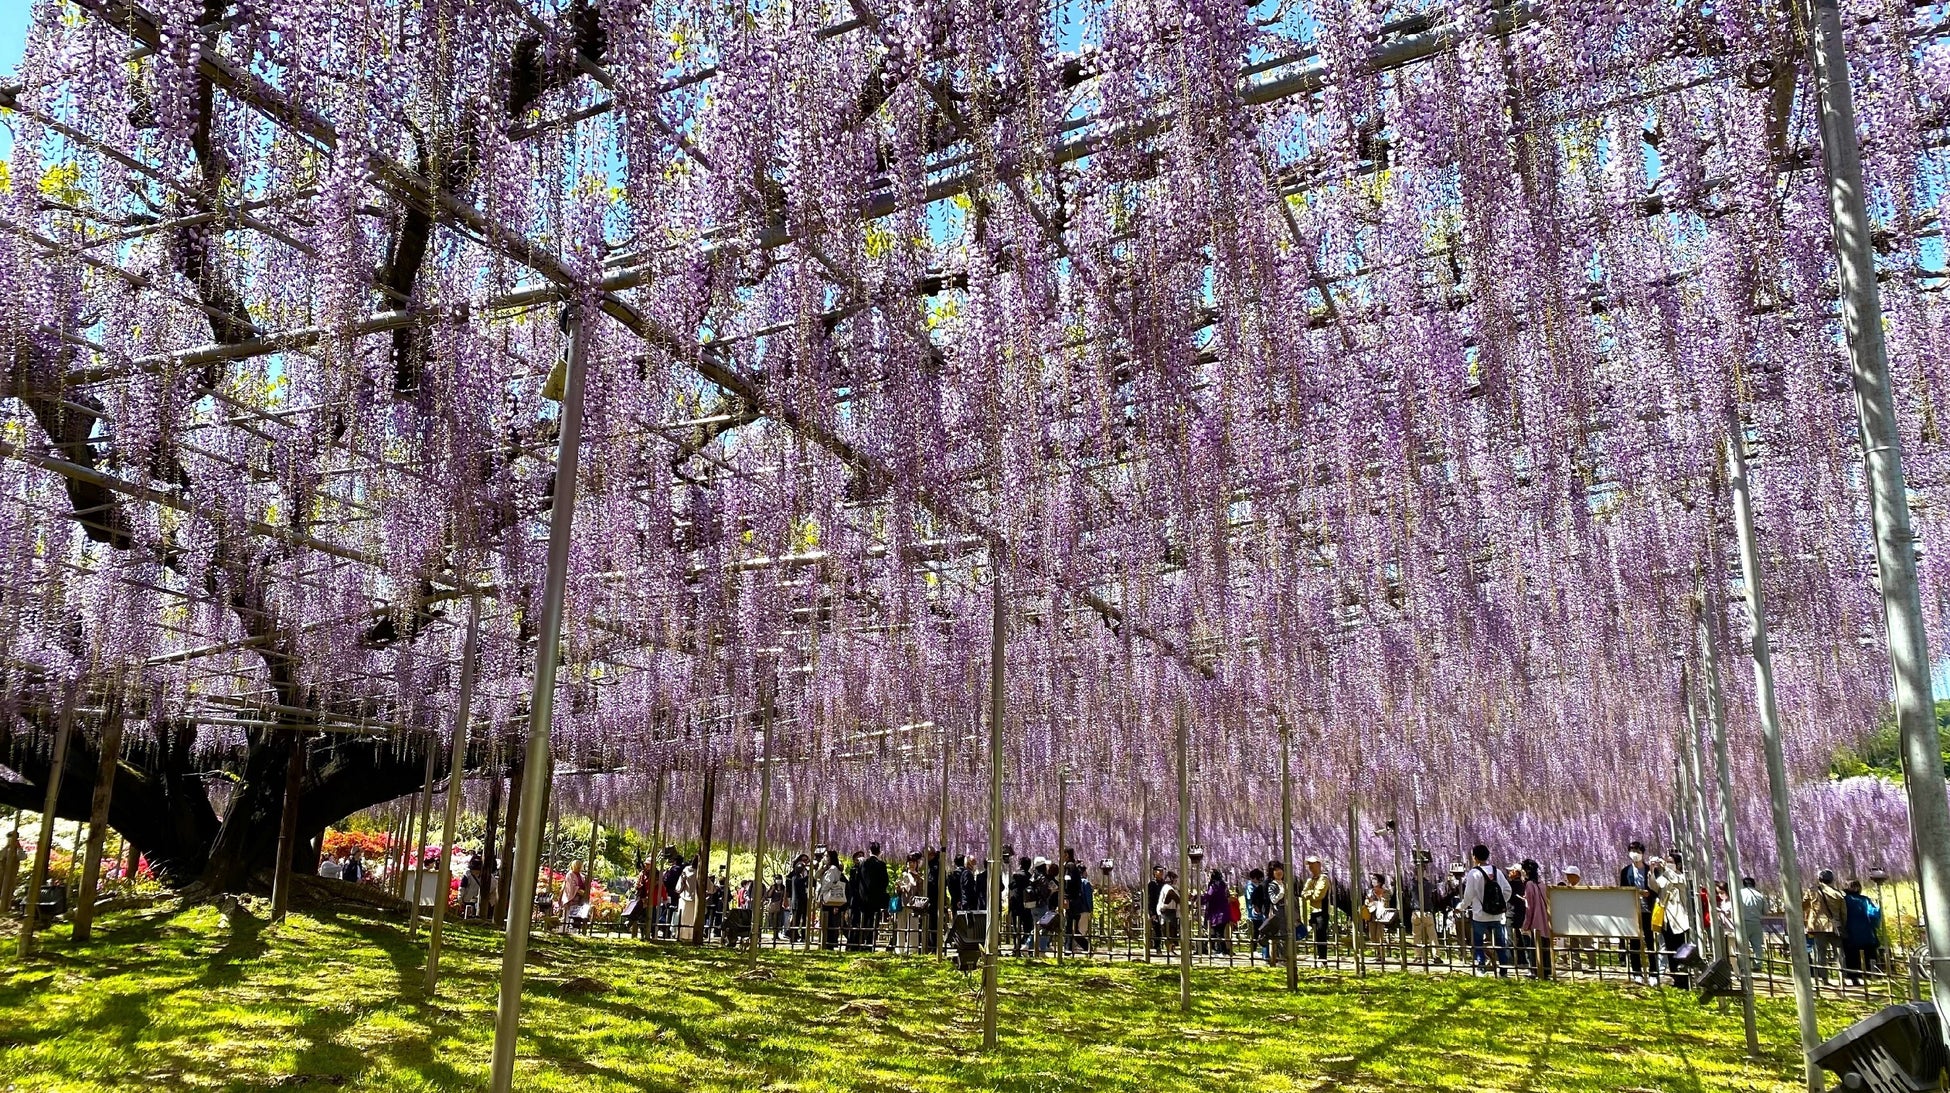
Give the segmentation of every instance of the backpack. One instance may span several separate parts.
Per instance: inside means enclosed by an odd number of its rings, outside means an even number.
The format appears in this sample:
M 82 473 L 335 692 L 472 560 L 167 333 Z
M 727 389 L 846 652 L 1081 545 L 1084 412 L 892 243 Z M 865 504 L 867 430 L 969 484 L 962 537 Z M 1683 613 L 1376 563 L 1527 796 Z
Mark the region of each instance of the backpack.
M 1480 903 L 1481 913 L 1488 915 L 1502 915 L 1507 911 L 1506 899 L 1497 878 L 1489 868 L 1478 866 L 1478 870 L 1484 878 L 1483 893 Z

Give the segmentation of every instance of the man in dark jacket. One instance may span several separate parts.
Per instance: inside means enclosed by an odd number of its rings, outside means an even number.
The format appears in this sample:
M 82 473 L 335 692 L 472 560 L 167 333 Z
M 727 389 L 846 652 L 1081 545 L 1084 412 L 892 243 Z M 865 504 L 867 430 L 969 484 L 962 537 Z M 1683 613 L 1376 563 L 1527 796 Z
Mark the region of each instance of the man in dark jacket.
M 665 903 L 659 908 L 659 920 L 664 936 L 669 937 L 676 921 L 678 901 L 683 871 L 683 860 L 674 847 L 666 847 L 663 852 L 664 869 L 661 880 Z
M 921 931 L 923 951 L 932 953 L 940 951 L 940 941 L 937 933 L 940 920 L 940 905 L 943 901 L 941 850 L 930 846 L 926 852 L 926 863 L 924 871 L 927 901 L 918 911 Z
M 870 842 L 868 856 L 858 865 L 860 898 L 859 913 L 860 948 L 869 951 L 876 947 L 879 929 L 888 907 L 890 877 L 888 868 L 881 856 L 881 843 Z
M 1658 976 L 1658 957 L 1655 949 L 1647 952 L 1653 935 L 1651 919 L 1653 900 L 1650 884 L 1650 873 L 1646 862 L 1644 843 L 1633 839 L 1628 845 L 1628 861 L 1619 871 L 1619 887 L 1640 889 L 1640 938 L 1627 942 L 1627 956 L 1629 975 L 1633 982 L 1644 983 Z
M 1010 877 L 1007 910 L 1014 955 L 1021 956 L 1025 945 L 1029 940 L 1033 924 L 1027 900 L 1031 893 L 1032 875 L 1030 858 L 1018 857 L 1015 871 Z
M 1160 896 L 1165 883 L 1165 871 L 1161 865 L 1153 865 L 1152 878 L 1146 885 L 1145 893 L 1144 912 L 1148 926 L 1149 944 L 1152 952 L 1160 952 L 1162 948 L 1161 924 L 1157 909 Z
M 801 854 L 794 859 L 792 869 L 785 881 L 789 928 L 787 934 L 789 940 L 798 941 L 803 937 L 809 906 L 810 884 L 810 862 L 807 855 Z

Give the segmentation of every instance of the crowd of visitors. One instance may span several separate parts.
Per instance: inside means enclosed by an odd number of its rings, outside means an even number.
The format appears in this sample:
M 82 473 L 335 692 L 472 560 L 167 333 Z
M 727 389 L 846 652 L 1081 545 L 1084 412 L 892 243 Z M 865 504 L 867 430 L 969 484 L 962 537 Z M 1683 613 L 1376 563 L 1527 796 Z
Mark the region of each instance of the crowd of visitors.
M 1553 882 L 1532 858 L 1497 866 L 1488 847 L 1479 844 L 1444 872 L 1419 850 L 1406 877 L 1370 873 L 1356 892 L 1314 855 L 1306 856 L 1296 877 L 1277 859 L 1232 875 L 1213 867 L 1188 886 L 1174 869 L 1155 864 L 1141 889 L 1100 892 L 1073 848 L 1064 848 L 1056 862 L 1003 847 L 1008 869 L 998 879 L 1003 945 L 1012 955 L 1085 954 L 1110 931 L 1092 929 L 1102 901 L 1112 902 L 1129 936 L 1150 954 L 1169 957 L 1188 944 L 1199 955 L 1282 961 L 1288 944 L 1312 963 L 1335 959 L 1350 946 L 1381 954 L 1386 946 L 1425 965 L 1463 961 L 1476 976 L 1550 976 L 1557 968 L 1585 972 L 1596 965 L 1598 945 L 1591 937 L 1553 937 L 1550 888 L 1587 884 L 1582 869 L 1568 865 Z M 671 846 L 640 865 L 618 924 L 635 937 L 742 942 L 755 927 L 769 943 L 852 951 L 933 952 L 962 942 L 983 943 L 990 897 L 987 862 L 926 847 L 892 865 L 875 841 L 849 855 L 824 846 L 799 854 L 754 897 L 752 880 L 731 881 L 726 864 L 709 871 Z M 1750 953 L 1762 953 L 1777 908 L 1745 877 L 1737 896 L 1693 880 L 1676 849 L 1660 857 L 1633 840 L 1615 874 L 1615 886 L 1639 892 L 1639 936 L 1620 940 L 1617 954 L 1632 982 L 1687 988 L 1702 962 L 1697 954 L 1716 917 L 1740 923 L 1738 942 Z M 1882 968 L 1882 910 L 1855 879 L 1842 883 L 1824 869 L 1802 899 L 1811 955 L 1823 980 L 1838 974 L 1849 985 Z M 592 879 L 579 860 L 552 886 L 537 889 L 537 915 L 568 930 L 588 927 Z M 492 866 L 477 853 L 459 879 L 459 903 L 463 917 L 491 914 Z M 366 869 L 355 849 L 321 863 L 322 875 L 358 881 Z

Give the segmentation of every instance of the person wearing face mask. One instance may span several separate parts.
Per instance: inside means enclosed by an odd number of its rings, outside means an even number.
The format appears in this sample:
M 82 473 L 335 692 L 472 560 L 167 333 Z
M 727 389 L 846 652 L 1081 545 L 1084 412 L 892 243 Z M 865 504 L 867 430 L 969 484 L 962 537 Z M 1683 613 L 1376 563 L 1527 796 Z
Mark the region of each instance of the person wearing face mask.
M 1633 839 L 1628 845 L 1628 862 L 1619 872 L 1619 886 L 1640 889 L 1640 937 L 1626 942 L 1628 969 L 1633 983 L 1644 983 L 1657 973 L 1657 954 L 1648 955 L 1648 945 L 1653 933 L 1651 920 L 1653 896 L 1650 886 L 1650 874 L 1646 866 L 1644 843 Z
M 1692 905 L 1696 896 L 1689 878 L 1684 872 L 1679 854 L 1675 851 L 1670 862 L 1654 856 L 1650 861 L 1651 885 L 1661 909 L 1660 942 L 1661 951 L 1667 955 L 1666 965 L 1673 987 L 1686 990 L 1690 985 L 1690 979 L 1674 956 L 1690 939 L 1693 918 Z

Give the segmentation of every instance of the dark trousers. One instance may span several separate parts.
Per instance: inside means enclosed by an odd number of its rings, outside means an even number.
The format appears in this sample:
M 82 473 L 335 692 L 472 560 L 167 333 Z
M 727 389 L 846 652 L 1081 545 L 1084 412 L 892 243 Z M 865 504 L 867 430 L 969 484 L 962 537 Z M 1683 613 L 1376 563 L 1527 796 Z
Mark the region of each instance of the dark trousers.
M 822 948 L 835 949 L 839 947 L 842 924 L 847 910 L 842 906 L 825 906 L 821 908 L 822 918 Z
M 1317 959 L 1324 962 L 1327 958 L 1330 938 L 1330 912 L 1324 909 L 1309 914 L 1309 931 L 1312 935 Z
M 1690 986 L 1690 976 L 1681 970 L 1677 962 L 1672 960 L 1669 954 L 1676 952 L 1687 940 L 1688 935 L 1683 932 L 1675 933 L 1661 929 L 1661 950 L 1668 955 L 1666 962 L 1667 970 L 1671 975 L 1672 981 L 1671 985 L 1676 988 L 1685 989 Z
M 1630 975 L 1657 974 L 1658 962 L 1656 954 L 1651 955 L 1648 960 L 1647 951 L 1653 935 L 1650 912 L 1646 911 L 1640 915 L 1641 933 L 1639 938 L 1626 943 L 1627 962 Z
M 1020 955 L 1035 929 L 1033 917 L 1028 909 L 1010 909 L 1009 920 L 1013 951 L 1016 955 Z

